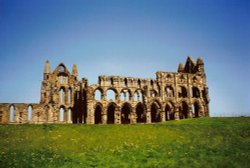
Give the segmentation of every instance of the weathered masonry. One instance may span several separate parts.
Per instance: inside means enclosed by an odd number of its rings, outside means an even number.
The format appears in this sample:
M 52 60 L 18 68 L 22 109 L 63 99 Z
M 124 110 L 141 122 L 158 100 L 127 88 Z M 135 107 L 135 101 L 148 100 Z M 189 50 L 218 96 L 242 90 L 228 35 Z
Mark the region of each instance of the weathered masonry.
M 156 79 L 147 79 L 117 76 L 99 76 L 98 84 L 89 85 L 87 79 L 78 80 L 78 73 L 76 65 L 73 65 L 71 74 L 63 63 L 59 64 L 52 73 L 50 70 L 50 64 L 46 60 L 41 91 L 41 96 L 40 103 L 32 103 L 28 104 L 20 103 L 0 103 L 0 123 L 75 123 L 98 124 L 117 124 L 152 123 L 170 120 L 174 120 L 197 117 L 205 117 L 209 116 L 209 101 L 208 88 L 206 84 L 206 75 L 204 69 L 204 63 L 200 57 L 195 63 L 192 58 L 188 57 L 184 66 L 180 63 L 178 67 L 178 72 L 156 72 Z

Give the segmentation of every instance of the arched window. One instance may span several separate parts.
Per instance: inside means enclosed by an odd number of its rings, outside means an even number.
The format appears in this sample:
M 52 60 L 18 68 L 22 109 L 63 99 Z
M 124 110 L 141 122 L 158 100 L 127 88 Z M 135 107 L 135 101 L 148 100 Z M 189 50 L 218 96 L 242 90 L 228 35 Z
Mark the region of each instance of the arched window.
M 187 91 L 185 87 L 184 86 L 180 86 L 180 88 L 179 97 L 184 98 L 188 97 L 187 96 Z
M 71 104 L 72 98 L 72 92 L 71 88 L 69 88 L 68 93 L 68 103 Z
M 182 102 L 180 109 L 180 117 L 179 115 L 180 119 L 183 119 L 188 118 L 188 114 L 189 110 L 188 104 L 186 102 Z
M 65 70 L 64 66 L 60 65 L 59 67 L 58 65 L 58 71 L 61 72 L 65 72 Z
M 200 92 L 198 88 L 196 87 L 192 87 L 192 97 L 197 98 L 201 97 L 200 96 Z
M 124 86 L 127 87 L 128 85 L 128 81 L 126 77 L 124 80 Z
M 72 123 L 72 111 L 70 107 L 68 110 L 68 122 L 71 123 Z
M 116 99 L 116 94 L 114 90 L 110 89 L 108 89 L 106 95 L 107 95 L 106 99 L 109 101 L 115 101 Z
M 32 116 L 33 110 L 31 105 L 29 105 L 28 108 L 28 121 L 32 121 Z
M 60 84 L 64 84 L 64 76 L 59 76 L 60 80 Z
M 135 92 L 134 97 L 134 101 L 142 101 L 142 94 L 141 90 L 139 90 Z
M 167 86 L 166 89 L 166 97 L 174 97 L 174 92 L 173 87 L 169 86 Z
M 155 86 L 154 85 L 154 83 L 152 79 L 150 82 L 151 87 Z
M 193 117 L 197 117 L 196 118 L 200 116 L 200 110 L 199 103 L 195 102 L 192 106 Z
M 102 94 L 100 90 L 98 89 L 97 88 L 94 94 L 94 96 L 95 100 L 100 101 L 101 99 Z
M 14 106 L 12 104 L 10 107 L 10 122 L 14 122 Z
M 110 78 L 110 85 L 113 85 L 114 84 L 113 79 L 114 78 Z
M 123 101 L 129 101 L 130 95 L 128 90 L 123 90 L 120 95 L 120 100 Z
M 139 78 L 137 82 L 139 88 L 140 86 L 141 88 L 141 80 Z
M 64 104 L 65 102 L 65 91 L 62 87 L 60 90 L 60 100 L 61 104 Z
M 65 111 L 63 107 L 60 108 L 59 121 L 62 122 L 64 121 L 64 113 Z
M 157 96 L 157 92 L 155 90 L 151 90 L 150 93 L 151 98 L 152 97 L 156 97 Z

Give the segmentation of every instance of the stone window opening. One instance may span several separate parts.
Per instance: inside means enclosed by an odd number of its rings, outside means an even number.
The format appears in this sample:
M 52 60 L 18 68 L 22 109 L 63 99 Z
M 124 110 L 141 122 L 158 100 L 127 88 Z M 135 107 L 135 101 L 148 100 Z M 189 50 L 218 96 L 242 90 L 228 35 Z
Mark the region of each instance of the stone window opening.
M 196 87 L 192 87 L 192 97 L 195 98 L 199 98 L 200 96 L 200 92 L 198 88 Z
M 28 108 L 28 121 L 32 121 L 32 117 L 33 109 L 31 105 L 29 105 Z
M 112 89 L 108 89 L 106 93 L 106 100 L 111 101 L 116 101 L 116 96 L 117 98 L 116 92 Z
M 124 87 L 127 87 L 128 85 L 128 81 L 126 77 L 124 80 Z
M 114 83 L 113 78 L 110 78 L 110 85 L 112 85 L 113 87 Z
M 10 108 L 10 119 L 9 117 L 10 121 L 10 122 L 14 122 L 14 112 L 15 110 L 14 105 L 11 105 Z
M 61 106 L 59 113 L 59 120 L 60 122 L 64 122 L 64 115 L 65 109 L 62 107 Z
M 166 97 L 174 97 L 174 91 L 172 87 L 171 86 L 167 86 L 166 89 Z
M 95 100 L 100 101 L 101 101 L 102 95 L 101 91 L 98 89 L 96 89 L 95 93 L 94 91 L 94 96 Z
M 152 79 L 150 82 L 151 87 L 154 87 L 154 83 Z
M 60 90 L 60 102 L 61 104 L 65 104 L 65 90 L 66 89 L 62 88 Z
M 137 82 L 139 88 L 140 86 L 141 88 L 141 80 L 139 78 Z
M 187 96 L 187 91 L 185 87 L 183 86 L 181 86 L 180 89 L 180 91 L 178 96 L 181 98 L 186 98 Z

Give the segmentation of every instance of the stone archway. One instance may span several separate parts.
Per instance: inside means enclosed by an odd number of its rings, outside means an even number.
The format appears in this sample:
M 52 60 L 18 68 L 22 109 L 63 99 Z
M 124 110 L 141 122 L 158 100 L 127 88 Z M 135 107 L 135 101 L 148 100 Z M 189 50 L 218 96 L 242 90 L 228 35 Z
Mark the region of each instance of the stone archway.
M 139 123 L 145 123 L 146 121 L 146 117 L 144 113 L 144 107 L 142 103 L 138 103 L 136 107 L 136 113 L 137 117 L 136 122 Z
M 124 124 L 130 124 L 131 122 L 131 118 L 132 108 L 130 104 L 126 103 L 122 106 L 121 113 L 121 123 Z
M 180 117 L 179 115 L 180 119 L 182 119 L 188 118 L 189 109 L 188 105 L 184 100 L 181 104 L 180 111 Z
M 193 110 L 192 108 L 193 112 L 193 116 L 196 118 L 198 118 L 200 115 L 200 106 L 198 102 L 195 102 L 193 105 Z
M 158 122 L 162 121 L 160 119 L 160 109 L 159 105 L 158 105 L 155 103 L 154 102 L 151 106 L 151 123 Z
M 95 109 L 94 115 L 95 121 L 94 120 L 95 124 L 102 124 L 102 107 L 99 105 L 97 105 Z
M 115 113 L 116 105 L 112 103 L 108 106 L 107 111 L 107 124 L 114 124 L 115 122 Z

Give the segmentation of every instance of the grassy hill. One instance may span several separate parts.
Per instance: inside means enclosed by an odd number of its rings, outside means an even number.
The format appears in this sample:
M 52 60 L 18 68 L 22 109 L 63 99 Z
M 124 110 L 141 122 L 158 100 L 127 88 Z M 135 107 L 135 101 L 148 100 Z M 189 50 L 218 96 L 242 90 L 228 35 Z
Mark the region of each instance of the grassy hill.
M 148 168 L 157 167 L 250 167 L 250 117 L 241 117 L 239 118 L 209 118 L 189 119 L 177 121 L 170 121 L 157 124 L 117 125 L 19 125 L 0 125 L 0 167 L 98 167 L 150 167 Z

